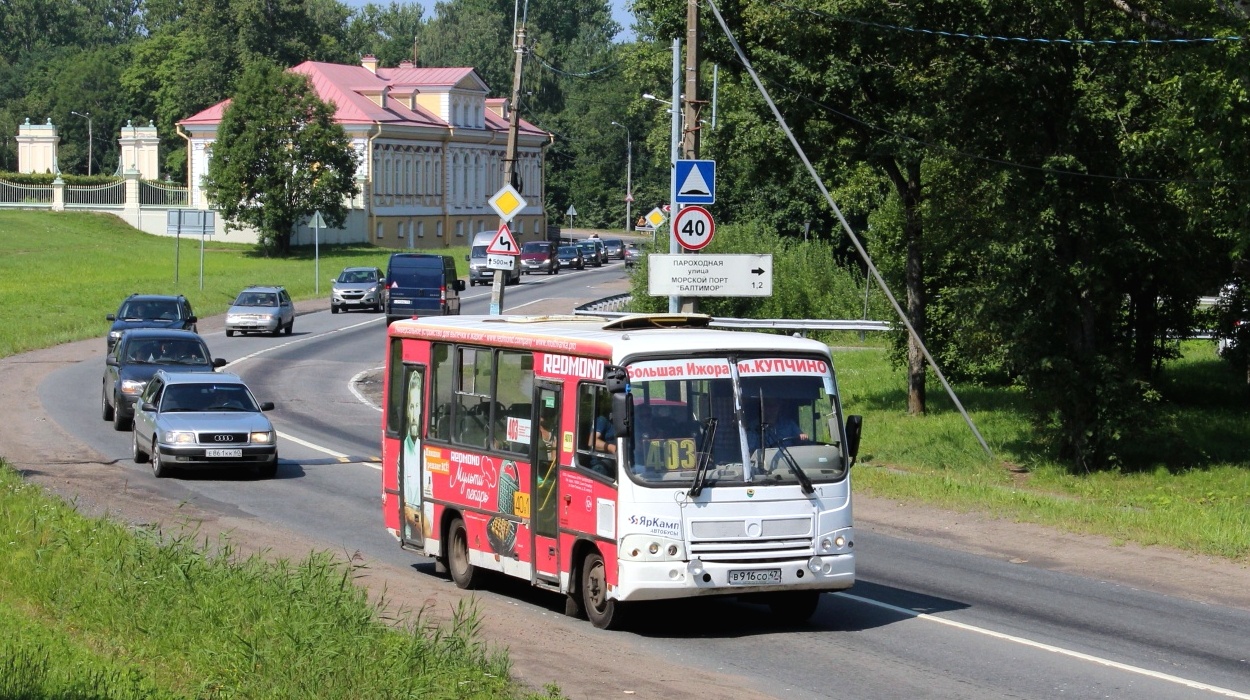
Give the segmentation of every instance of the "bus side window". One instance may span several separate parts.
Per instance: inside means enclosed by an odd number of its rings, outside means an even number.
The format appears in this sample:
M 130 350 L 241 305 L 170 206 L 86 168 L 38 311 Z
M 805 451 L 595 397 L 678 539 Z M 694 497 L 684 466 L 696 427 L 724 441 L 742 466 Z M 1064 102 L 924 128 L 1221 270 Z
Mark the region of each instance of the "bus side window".
M 530 426 L 533 388 L 533 354 L 526 352 L 498 351 L 496 361 L 495 409 L 493 442 L 496 449 L 528 456 L 530 448 L 530 429 L 537 430 L 537 426 Z
M 578 397 L 577 432 L 577 465 L 615 479 L 617 467 L 615 432 L 612 428 L 610 409 L 612 399 L 605 386 L 585 383 L 580 385 Z
M 468 347 L 460 347 L 456 350 L 458 373 L 454 402 L 454 418 L 453 441 L 462 445 L 478 448 L 485 448 L 490 434 L 490 399 L 491 351 Z
M 443 441 L 451 441 L 451 421 L 454 381 L 454 364 L 451 360 L 451 346 L 444 343 L 437 343 L 432 346 L 433 367 L 430 414 L 431 416 L 428 437 Z

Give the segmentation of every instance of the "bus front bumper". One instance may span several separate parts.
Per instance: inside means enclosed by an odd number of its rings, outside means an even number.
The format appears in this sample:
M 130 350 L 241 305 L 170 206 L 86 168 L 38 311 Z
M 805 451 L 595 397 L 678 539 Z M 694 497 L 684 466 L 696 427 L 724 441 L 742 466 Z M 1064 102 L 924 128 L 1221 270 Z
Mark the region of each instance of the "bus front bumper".
M 700 561 L 620 561 L 618 573 L 618 584 L 613 598 L 624 601 L 658 600 L 708 595 L 739 595 L 797 590 L 844 590 L 853 586 L 855 579 L 855 554 L 848 554 L 814 556 L 807 559 L 750 564 Z

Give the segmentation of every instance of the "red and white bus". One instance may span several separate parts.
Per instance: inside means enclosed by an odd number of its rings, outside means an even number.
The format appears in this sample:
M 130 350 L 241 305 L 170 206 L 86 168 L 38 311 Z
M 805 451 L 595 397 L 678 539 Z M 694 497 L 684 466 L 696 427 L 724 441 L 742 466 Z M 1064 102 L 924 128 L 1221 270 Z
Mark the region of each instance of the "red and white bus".
M 433 557 L 462 589 L 475 586 L 483 569 L 500 572 L 567 595 L 567 611 L 605 629 L 620 625 L 626 605 L 639 601 L 710 595 L 753 597 L 786 621 L 806 620 L 815 610 L 821 592 L 851 588 L 856 574 L 849 471 L 859 446 L 861 418 L 843 417 L 828 347 L 811 340 L 769 334 L 708 329 L 709 317 L 696 315 L 641 315 L 618 318 L 487 316 L 434 317 L 397 321 L 389 327 L 384 393 L 383 502 L 385 526 L 408 548 Z

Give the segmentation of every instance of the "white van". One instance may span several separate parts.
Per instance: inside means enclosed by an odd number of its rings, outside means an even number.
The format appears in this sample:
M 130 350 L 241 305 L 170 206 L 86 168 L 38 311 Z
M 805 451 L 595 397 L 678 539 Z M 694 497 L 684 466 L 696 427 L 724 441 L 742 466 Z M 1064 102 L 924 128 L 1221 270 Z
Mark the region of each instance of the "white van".
M 475 286 L 479 284 L 492 284 L 495 271 L 487 267 L 487 249 L 497 234 L 497 231 L 480 231 L 473 236 L 470 256 L 465 256 L 470 264 L 470 286 Z M 513 269 L 507 273 L 505 283 L 510 285 L 519 283 L 521 278 L 520 264 L 518 259 Z

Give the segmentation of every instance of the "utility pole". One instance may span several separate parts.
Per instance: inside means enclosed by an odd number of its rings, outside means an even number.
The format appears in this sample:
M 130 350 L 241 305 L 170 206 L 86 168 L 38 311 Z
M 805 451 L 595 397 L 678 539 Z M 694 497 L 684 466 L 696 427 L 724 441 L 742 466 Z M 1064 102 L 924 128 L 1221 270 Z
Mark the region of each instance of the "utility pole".
M 700 121 L 699 122 L 700 103 L 698 96 L 698 71 L 699 49 L 698 12 L 698 0 L 687 0 L 687 16 L 684 95 L 682 107 L 684 118 L 684 132 L 682 136 L 682 159 L 694 160 L 698 158 Z
M 698 159 L 698 137 L 700 128 L 698 90 L 699 33 L 698 28 L 698 0 L 687 0 L 687 15 L 684 95 L 680 107 L 683 112 L 684 129 L 681 140 L 682 159 L 690 160 Z M 697 297 L 682 297 L 680 307 L 681 312 L 692 313 L 697 312 Z M 678 212 L 678 208 L 674 202 L 672 213 L 674 222 Z M 674 98 L 674 110 L 678 110 L 678 102 Z
M 508 112 L 509 126 L 505 158 L 504 182 L 513 186 L 519 193 L 523 193 L 516 166 L 518 144 L 519 112 L 519 104 L 522 81 L 523 60 L 525 51 L 525 38 L 526 34 L 524 24 L 520 23 L 517 27 L 514 42 L 515 61 L 512 94 Z M 506 281 L 510 274 L 510 270 L 494 270 L 490 308 L 489 314 L 496 315 L 502 314 Z M 514 266 L 520 264 L 519 259 L 514 256 L 513 261 Z M 509 221 L 501 220 L 501 225 L 507 225 Z

